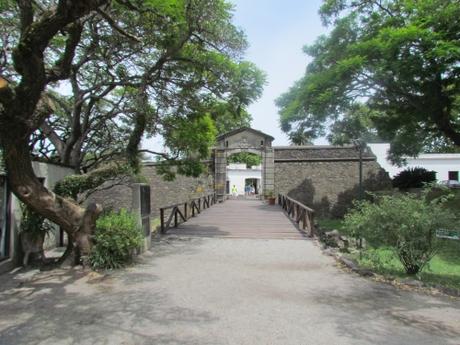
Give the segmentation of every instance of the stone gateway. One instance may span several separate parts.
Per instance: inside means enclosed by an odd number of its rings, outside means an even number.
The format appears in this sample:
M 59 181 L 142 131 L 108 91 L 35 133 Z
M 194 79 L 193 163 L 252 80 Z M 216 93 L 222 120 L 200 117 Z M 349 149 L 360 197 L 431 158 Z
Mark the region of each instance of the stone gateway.
M 359 195 L 359 170 L 360 164 L 359 151 L 353 146 L 272 146 L 274 137 L 251 128 L 241 128 L 219 136 L 209 161 L 205 162 L 207 166 L 206 172 L 197 178 L 178 175 L 174 181 L 165 181 L 159 173 L 155 163 L 144 163 L 142 174 L 151 188 L 151 210 L 154 217 L 158 216 L 160 208 L 186 201 L 215 192 L 221 201 L 230 193 L 226 185 L 228 180 L 227 169 L 227 158 L 234 153 L 243 152 L 252 152 L 262 157 L 260 195 L 283 193 L 314 209 L 318 216 L 341 216 L 351 206 L 352 200 Z M 379 165 L 370 149 L 366 148 L 362 153 L 363 185 L 366 191 L 382 190 L 391 186 L 389 176 Z M 126 186 L 113 188 L 96 196 L 99 202 L 106 200 L 112 201 L 110 207 L 131 204 L 131 194 Z

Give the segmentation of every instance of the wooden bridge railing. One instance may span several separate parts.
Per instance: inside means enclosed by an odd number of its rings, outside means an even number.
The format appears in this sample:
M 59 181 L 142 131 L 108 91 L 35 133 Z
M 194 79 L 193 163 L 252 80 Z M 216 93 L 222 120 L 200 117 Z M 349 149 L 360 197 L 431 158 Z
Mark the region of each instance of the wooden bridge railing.
M 306 232 L 309 236 L 313 236 L 315 232 L 314 227 L 314 210 L 303 204 L 283 194 L 278 194 L 278 203 L 283 209 L 287 214 L 290 217 L 297 223 L 300 229 Z
M 194 217 L 198 214 L 203 210 L 208 208 L 216 203 L 216 193 L 211 194 L 197 198 L 191 200 L 183 203 L 180 203 L 160 208 L 160 229 L 162 234 L 165 234 L 169 228 L 173 226 L 176 227 L 181 223 L 186 222 L 189 218 Z M 167 210 L 171 210 L 169 216 L 167 220 L 165 218 L 165 214 Z

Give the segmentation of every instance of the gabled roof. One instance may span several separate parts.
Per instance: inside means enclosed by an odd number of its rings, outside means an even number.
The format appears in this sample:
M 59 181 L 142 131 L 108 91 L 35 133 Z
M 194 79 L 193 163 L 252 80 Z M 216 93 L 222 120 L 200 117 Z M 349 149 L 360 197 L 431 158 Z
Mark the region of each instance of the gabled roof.
M 249 127 L 243 127 L 239 128 L 223 134 L 217 137 L 217 141 L 220 141 L 224 139 L 232 136 L 244 131 L 248 131 L 259 135 L 269 139 L 273 141 L 274 139 L 274 137 L 260 131 L 253 129 Z

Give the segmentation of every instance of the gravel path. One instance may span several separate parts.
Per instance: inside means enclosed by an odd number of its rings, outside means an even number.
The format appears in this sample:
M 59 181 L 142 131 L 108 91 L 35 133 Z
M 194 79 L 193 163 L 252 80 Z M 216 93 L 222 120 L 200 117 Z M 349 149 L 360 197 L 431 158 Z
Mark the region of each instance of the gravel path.
M 333 259 L 321 254 L 319 249 L 312 241 L 302 240 L 210 238 L 169 236 L 155 243 L 150 254 L 144 255 L 141 264 L 105 275 L 76 270 L 6 275 L 0 277 L 0 344 L 198 344 L 202 345 L 233 344 L 327 345 L 364 344 L 460 344 L 460 300 L 442 297 L 435 297 L 404 291 L 345 272 L 336 267 Z

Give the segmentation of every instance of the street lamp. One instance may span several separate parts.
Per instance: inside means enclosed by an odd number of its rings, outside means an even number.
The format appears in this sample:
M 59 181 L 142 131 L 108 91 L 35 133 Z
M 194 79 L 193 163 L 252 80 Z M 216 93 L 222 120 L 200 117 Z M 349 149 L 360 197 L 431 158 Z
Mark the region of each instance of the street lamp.
M 353 139 L 352 141 L 355 148 L 359 153 L 359 200 L 363 200 L 364 196 L 363 181 L 363 151 L 366 146 L 366 143 L 361 139 Z M 360 236 L 359 241 L 358 248 L 362 249 L 363 245 L 362 242 L 362 238 Z M 362 257 L 362 253 L 360 250 L 360 258 Z
M 363 151 L 366 146 L 366 143 L 361 139 L 353 139 L 352 141 L 355 148 L 359 153 L 359 199 L 362 200 L 364 196 L 363 181 Z

